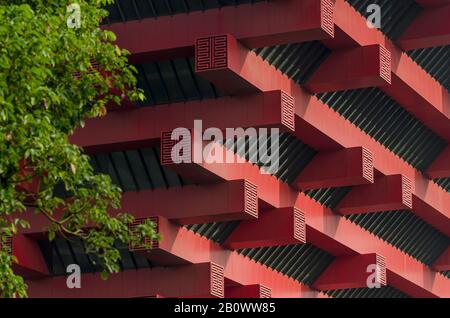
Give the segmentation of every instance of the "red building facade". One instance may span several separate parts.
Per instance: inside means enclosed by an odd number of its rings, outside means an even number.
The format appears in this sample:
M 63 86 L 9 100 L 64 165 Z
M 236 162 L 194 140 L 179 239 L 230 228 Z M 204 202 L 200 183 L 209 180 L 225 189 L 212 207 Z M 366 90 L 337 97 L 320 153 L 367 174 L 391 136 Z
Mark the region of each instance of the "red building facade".
M 120 0 L 110 7 L 110 16 L 104 27 L 117 33 L 118 44 L 131 52 L 130 60 L 139 69 L 138 80 L 148 99 L 141 105 L 125 105 L 122 109 L 112 110 L 103 118 L 90 121 L 71 138 L 86 150 L 96 171 L 108 174 L 124 190 L 123 209 L 134 214 L 138 221 L 148 218 L 154 219 L 163 238 L 150 251 L 118 244 L 122 256 L 120 273 L 102 281 L 93 255 L 85 254 L 81 243 L 58 238 L 50 244 L 42 237 L 40 219 L 33 220 L 32 228 L 12 238 L 11 249 L 20 261 L 15 270 L 27 277 L 30 297 L 239 297 L 256 298 L 279 297 L 450 297 L 450 147 L 450 82 L 448 73 L 450 56 L 450 0 L 365 1 L 343 0 L 202 1 Z M 227 138 L 217 143 L 217 149 L 240 163 L 192 162 L 176 163 L 171 155 L 175 143 L 170 132 L 183 126 L 197 135 L 193 120 L 202 120 L 203 128 L 215 127 L 224 132 L 229 128 L 279 128 L 277 169 L 263 171 L 260 158 L 250 151 L 266 136 L 241 137 L 237 145 Z M 81 288 L 68 289 L 65 276 L 68 264 L 78 264 L 82 269 Z M 381 29 L 367 26 L 367 7 L 374 2 L 381 12 Z M 372 268 L 376 268 L 375 287 L 370 285 Z

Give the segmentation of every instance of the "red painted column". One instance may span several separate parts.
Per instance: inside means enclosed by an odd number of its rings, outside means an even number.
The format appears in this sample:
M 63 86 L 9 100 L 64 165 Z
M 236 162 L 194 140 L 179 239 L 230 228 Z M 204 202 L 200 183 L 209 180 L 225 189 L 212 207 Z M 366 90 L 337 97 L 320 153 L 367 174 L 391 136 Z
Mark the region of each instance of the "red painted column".
M 325 188 L 340 187 L 374 183 L 373 153 L 362 147 L 354 147 L 335 151 L 318 153 L 308 165 L 301 172 L 293 183 L 294 187 L 298 189 L 305 190 Z
M 4 242 L 0 241 L 0 249 L 4 249 L 11 254 L 17 259 L 17 263 L 13 263 L 13 272 L 26 278 L 34 278 L 48 275 L 48 269 L 40 249 L 36 240 L 23 234 L 16 234 L 12 237 L 7 238 Z
M 203 185 L 191 185 L 166 189 L 159 189 L 135 192 L 124 192 L 122 199 L 122 210 L 127 212 L 138 218 L 153 216 L 161 216 L 171 220 L 181 225 L 238 220 L 246 220 L 258 218 L 258 199 L 256 186 L 245 180 L 236 180 L 217 184 Z
M 28 291 L 29 297 L 45 297 L 70 298 L 74 297 L 81 298 L 102 298 L 106 297 L 110 298 L 127 297 L 148 297 L 161 294 L 165 297 L 174 297 L 223 298 L 224 294 L 224 274 L 222 266 L 212 263 L 201 263 L 203 264 L 184 265 L 165 268 L 166 267 L 149 268 L 124 271 L 117 274 L 113 274 L 106 280 L 102 280 L 99 274 L 83 274 L 81 277 L 81 288 L 77 289 L 69 289 L 66 284 L 66 278 L 62 276 L 29 281 L 27 283 L 29 287 Z
M 312 93 L 318 93 L 371 87 L 389 84 L 391 83 L 391 56 L 389 51 L 381 45 L 371 45 L 354 48 L 335 50 L 319 67 L 303 86 Z
M 331 265 L 326 269 L 313 285 L 316 289 L 323 290 L 350 289 L 351 288 L 368 288 L 368 281 L 374 283 L 379 283 L 380 286 L 384 286 L 387 284 L 386 279 L 386 265 L 384 257 L 376 254 L 364 254 L 366 255 L 348 256 L 339 257 L 333 261 Z M 375 274 L 375 280 L 372 281 L 369 277 L 370 274 L 376 272 L 369 267 L 372 266 L 377 269 L 378 273 Z
M 396 41 L 403 50 L 410 50 L 415 49 L 449 45 L 450 43 L 450 25 L 448 18 L 450 15 L 450 3 L 449 5 L 426 9 L 420 13 L 412 23 Z
M 411 183 L 409 179 L 401 175 L 390 175 L 376 178 L 374 183 L 369 185 L 363 185 L 354 187 L 339 203 L 335 209 L 339 213 L 343 215 L 356 214 L 397 210 L 412 209 L 412 200 Z
M 450 269 L 450 247 L 448 247 L 435 262 L 433 265 L 433 268 L 438 271 L 449 271 Z
M 450 146 L 447 146 L 439 155 L 427 169 L 426 171 L 426 175 L 431 179 L 441 178 L 445 178 L 450 177 Z
M 271 298 L 271 289 L 259 284 L 254 284 L 256 285 L 239 286 L 225 287 L 225 298 Z
M 281 209 L 275 209 L 261 212 L 257 220 L 253 220 L 241 222 L 238 227 L 234 230 L 224 243 L 225 247 L 232 249 L 252 248 L 261 247 L 278 246 L 294 244 L 301 244 L 306 243 L 305 232 L 306 234 L 306 226 L 304 213 L 296 208 L 285 208 Z

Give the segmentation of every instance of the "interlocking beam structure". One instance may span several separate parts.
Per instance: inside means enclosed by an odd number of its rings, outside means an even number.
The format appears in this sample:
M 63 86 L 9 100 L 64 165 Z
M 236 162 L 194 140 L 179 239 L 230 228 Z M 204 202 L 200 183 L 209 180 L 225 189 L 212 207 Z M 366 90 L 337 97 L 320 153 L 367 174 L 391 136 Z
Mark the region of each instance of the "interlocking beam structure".
M 426 172 L 427 176 L 431 179 L 441 178 L 445 178 L 450 177 L 450 147 L 448 144 L 447 146 L 439 155 L 427 169 Z
M 448 247 L 434 263 L 433 266 L 434 269 L 438 271 L 449 271 L 450 269 L 450 247 Z

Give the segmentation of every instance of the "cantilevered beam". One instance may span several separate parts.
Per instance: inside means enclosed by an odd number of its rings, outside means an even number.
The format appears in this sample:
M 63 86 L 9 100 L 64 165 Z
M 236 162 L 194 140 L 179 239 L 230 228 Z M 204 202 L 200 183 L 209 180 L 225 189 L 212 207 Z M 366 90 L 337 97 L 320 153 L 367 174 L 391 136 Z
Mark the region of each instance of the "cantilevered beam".
M 342 215 L 356 214 L 397 210 L 412 209 L 412 200 L 411 183 L 409 179 L 400 175 L 393 175 L 391 176 L 385 176 L 376 178 L 373 184 L 357 186 L 353 187 L 347 195 L 340 201 L 335 210 Z
M 341 256 L 334 260 L 315 282 L 313 286 L 319 290 L 331 290 L 357 288 L 376 288 L 376 286 L 386 286 L 386 265 L 385 258 L 376 254 L 363 254 L 365 255 L 349 256 Z M 372 279 L 371 275 L 375 276 Z
M 448 18 L 450 15 L 450 3 L 449 5 L 426 9 L 420 13 L 412 23 L 396 41 L 403 50 L 410 50 L 415 49 L 449 45 L 450 43 L 450 25 Z
M 161 294 L 165 297 L 180 297 L 223 298 L 224 294 L 224 275 L 222 266 L 212 263 L 197 264 L 168 267 L 147 268 L 143 269 L 126 271 L 111 275 L 107 280 L 102 280 L 99 275 L 83 274 L 81 278 L 81 284 L 82 288 L 69 289 L 66 284 L 66 277 L 54 277 L 31 281 L 27 282 L 29 287 L 28 292 L 29 297 L 40 297 L 49 298 L 53 297 L 64 298 L 80 297 L 85 298 L 91 298 L 146 297 Z
M 225 246 L 231 249 L 254 248 L 261 247 L 278 246 L 294 244 L 301 244 L 306 243 L 305 233 L 306 229 L 305 217 L 303 212 L 296 208 L 285 208 L 281 209 L 275 209 L 261 212 L 259 218 L 255 220 L 241 222 L 235 230 L 231 234 L 224 243 Z
M 110 112 L 105 117 L 88 120 L 85 127 L 77 129 L 71 138 L 71 142 L 83 147 L 88 154 L 103 152 L 121 151 L 126 149 L 159 145 L 162 131 L 171 131 L 180 127 L 193 128 L 194 120 L 201 119 L 203 128 L 216 127 L 224 131 L 228 128 L 246 127 L 255 127 L 278 128 L 282 131 L 293 131 L 295 127 L 294 120 L 294 110 L 291 97 L 280 90 L 235 97 L 228 97 L 183 103 L 178 103 L 142 108 L 120 112 Z
M 354 48 L 337 50 L 333 51 L 308 80 L 303 86 L 311 92 L 316 93 L 365 88 L 391 84 L 391 59 L 390 52 L 380 45 L 370 45 Z
M 0 240 L 0 249 L 3 249 L 16 258 L 18 262 L 13 264 L 13 269 L 15 273 L 26 278 L 33 278 L 45 276 L 49 274 L 48 271 L 47 266 L 43 257 L 37 241 L 23 234 L 16 234 L 12 237 L 7 237 L 4 241 Z
M 293 183 L 293 186 L 301 190 L 307 190 L 325 188 L 340 187 L 357 185 L 373 183 L 374 179 L 373 160 L 373 154 L 368 150 L 362 147 L 354 147 L 335 151 L 318 153 L 308 165 L 302 170 Z
M 439 155 L 427 169 L 426 171 L 426 175 L 431 179 L 441 178 L 445 178 L 450 177 L 450 146 L 448 145 Z
M 122 199 L 122 210 L 127 211 L 137 218 L 153 216 L 162 216 L 181 225 L 238 220 L 246 220 L 258 218 L 258 199 L 256 186 L 245 180 L 236 180 L 234 181 L 205 185 L 189 185 L 181 187 L 175 187 L 167 189 L 159 189 L 134 192 L 124 192 Z
M 332 37 L 334 29 L 333 18 L 333 0 L 284 0 L 270 2 L 260 2 L 249 5 L 232 6 L 221 8 L 175 15 L 114 24 L 104 27 L 116 33 L 118 39 L 117 44 L 133 54 L 132 61 L 137 62 L 183 55 L 192 55 L 195 38 L 228 33 L 232 34 L 249 48 L 262 47 L 281 44 L 302 42 Z M 251 25 L 248 23 L 251 18 Z
M 271 289 L 259 284 L 254 284 L 256 285 L 236 286 L 225 287 L 225 298 L 271 298 Z
M 449 271 L 450 269 L 450 247 L 448 247 L 433 264 L 433 268 L 438 271 Z

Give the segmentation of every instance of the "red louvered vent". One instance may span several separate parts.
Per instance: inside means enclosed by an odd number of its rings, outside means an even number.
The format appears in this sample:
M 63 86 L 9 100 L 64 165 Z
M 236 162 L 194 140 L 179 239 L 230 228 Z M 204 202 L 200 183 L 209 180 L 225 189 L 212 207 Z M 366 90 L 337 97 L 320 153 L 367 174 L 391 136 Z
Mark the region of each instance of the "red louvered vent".
M 151 249 L 158 248 L 160 243 L 156 240 L 152 240 L 151 238 L 145 238 L 145 240 L 144 244 L 140 245 L 130 243 L 129 250 L 132 251 L 140 251 L 149 249 L 145 246 L 151 244 Z M 138 225 L 143 224 L 146 220 L 151 219 L 149 220 L 153 221 L 156 225 L 155 231 L 159 232 L 159 228 L 158 217 L 152 217 L 148 218 L 141 218 L 135 219 L 133 223 L 129 224 L 129 227 L 131 232 L 136 233 L 136 229 Z
M 380 75 L 386 82 L 390 84 L 391 82 L 391 56 L 390 51 L 385 48 L 382 46 L 380 46 Z
M 371 182 L 374 182 L 374 169 L 373 164 L 374 160 L 373 155 L 370 151 L 365 148 L 362 148 L 362 163 L 363 175 L 364 179 L 365 179 Z
M 213 263 L 210 264 L 211 276 L 211 295 L 215 296 L 219 298 L 223 298 L 224 296 L 224 268 L 221 266 L 217 264 Z
M 321 15 L 321 25 L 322 29 L 328 33 L 331 37 L 334 37 L 334 1 L 330 0 L 321 0 L 321 8 L 322 6 Z
M 294 208 L 294 238 L 300 242 L 305 243 L 306 243 L 306 227 L 305 216 L 304 212 L 298 209 L 299 208 Z
M 377 272 L 377 279 L 379 283 L 383 286 L 386 286 L 387 284 L 386 266 L 386 262 L 385 257 L 377 254 L 376 256 Z
M 263 285 L 260 285 L 260 298 L 272 298 L 271 295 L 271 289 Z
M 284 92 L 281 92 L 281 108 L 282 106 L 281 113 L 281 120 L 282 124 L 288 128 L 293 131 L 295 131 L 295 111 L 294 98 L 290 95 Z
M 179 140 L 171 140 L 172 132 L 162 132 L 161 139 L 161 165 L 174 164 L 174 160 L 176 161 L 180 160 L 182 162 L 186 162 L 187 158 L 191 159 L 191 151 L 192 153 L 191 144 L 191 140 L 186 138 Z M 177 144 L 179 144 L 181 151 L 174 154 L 176 158 L 172 158 L 172 148 Z
M 208 70 L 217 69 L 227 67 L 228 64 L 227 59 L 227 35 L 220 35 L 218 36 L 199 38 L 196 41 L 195 52 L 195 60 L 196 64 L 195 68 L 197 72 Z
M 255 217 L 256 219 L 258 216 L 258 204 L 257 187 L 256 185 L 252 183 L 245 180 L 244 183 L 244 196 L 245 208 L 245 212 Z
M 12 250 L 12 237 L 10 236 L 8 236 L 4 238 L 0 238 L 0 250 L 1 250 L 5 251 L 8 255 L 12 255 L 13 251 Z
M 412 185 L 410 179 L 404 176 L 402 176 L 402 201 L 407 207 L 412 208 Z

